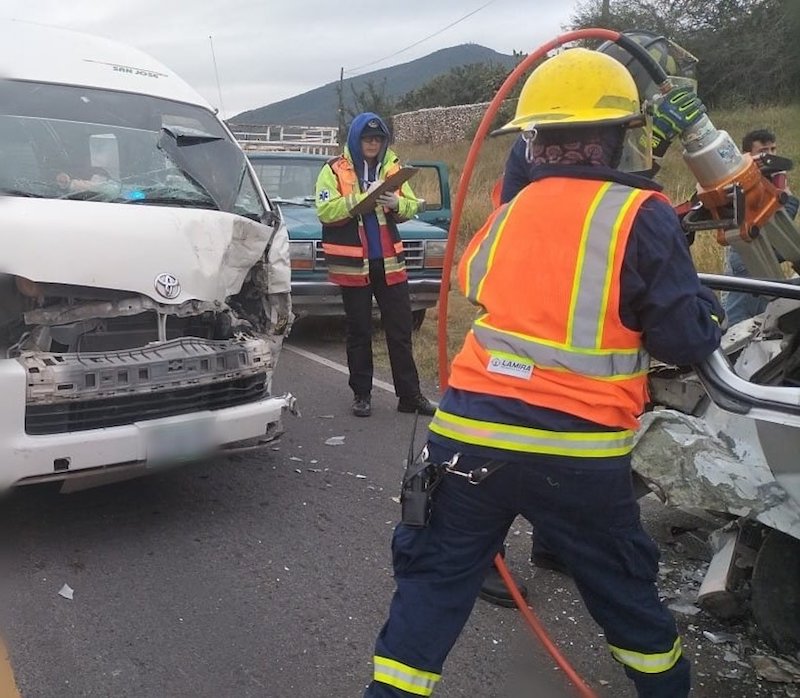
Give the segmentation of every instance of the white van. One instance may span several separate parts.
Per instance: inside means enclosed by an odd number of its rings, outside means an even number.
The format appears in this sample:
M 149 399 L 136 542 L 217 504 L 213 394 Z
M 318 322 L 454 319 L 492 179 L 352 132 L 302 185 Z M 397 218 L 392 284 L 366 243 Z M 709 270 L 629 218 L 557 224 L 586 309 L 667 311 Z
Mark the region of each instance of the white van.
M 270 382 L 284 338 L 291 325 L 289 249 L 286 230 L 269 203 L 240 147 L 210 105 L 172 71 L 138 50 L 100 38 L 24 22 L 0 21 L 0 294 L 0 487 L 63 479 L 64 491 L 135 476 L 156 467 L 199 459 L 217 451 L 263 443 L 278 431 L 283 411 L 293 407 L 292 395 L 273 396 Z

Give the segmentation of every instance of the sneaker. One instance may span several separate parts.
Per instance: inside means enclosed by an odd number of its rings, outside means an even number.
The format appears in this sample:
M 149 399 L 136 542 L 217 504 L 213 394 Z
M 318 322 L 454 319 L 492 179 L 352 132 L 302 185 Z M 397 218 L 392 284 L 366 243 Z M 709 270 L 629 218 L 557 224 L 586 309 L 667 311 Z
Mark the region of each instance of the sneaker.
M 364 417 L 369 417 L 371 414 L 371 397 L 368 395 L 355 395 L 352 406 L 352 411 L 355 416 Z
M 404 413 L 413 413 L 417 412 L 421 415 L 428 416 L 433 416 L 437 408 L 436 404 L 430 401 L 421 394 L 413 397 L 401 397 L 398 402 L 397 411 Z
M 512 608 L 516 605 L 505 583 L 494 565 L 492 565 L 487 573 L 480 590 L 479 597 L 484 600 L 495 605 Z M 527 598 L 528 591 L 525 585 L 519 581 L 517 577 L 512 572 L 512 577 L 519 591 L 523 598 Z

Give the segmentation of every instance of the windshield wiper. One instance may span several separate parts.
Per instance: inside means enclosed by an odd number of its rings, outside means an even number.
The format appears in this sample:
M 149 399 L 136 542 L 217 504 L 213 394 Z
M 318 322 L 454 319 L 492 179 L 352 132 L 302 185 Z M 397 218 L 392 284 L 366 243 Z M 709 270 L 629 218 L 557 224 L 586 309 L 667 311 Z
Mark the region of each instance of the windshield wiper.
M 271 197 L 270 201 L 277 204 L 285 204 L 306 207 L 310 207 L 315 200 L 315 197 L 305 197 L 302 199 L 292 198 L 294 199 L 288 199 L 277 197 Z
M 144 205 L 150 204 L 161 205 L 170 205 L 178 207 L 197 208 L 201 208 L 215 210 L 221 210 L 212 199 L 200 199 L 188 197 L 150 196 L 142 198 L 125 199 L 124 203 Z
M 0 196 L 10 196 L 32 198 L 50 198 L 43 195 L 32 192 L 25 190 L 2 188 L 0 188 Z

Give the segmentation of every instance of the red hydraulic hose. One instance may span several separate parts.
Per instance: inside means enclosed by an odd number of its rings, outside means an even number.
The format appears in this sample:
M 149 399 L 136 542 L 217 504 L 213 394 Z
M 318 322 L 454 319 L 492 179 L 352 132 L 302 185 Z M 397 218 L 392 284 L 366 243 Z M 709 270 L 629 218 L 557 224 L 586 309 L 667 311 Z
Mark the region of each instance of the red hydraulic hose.
M 448 297 L 457 235 L 472 173 L 481 146 L 489 131 L 490 126 L 500 106 L 520 78 L 536 62 L 552 50 L 564 44 L 581 39 L 595 39 L 616 41 L 621 37 L 618 32 L 601 29 L 584 29 L 565 33 L 538 48 L 517 65 L 501 86 L 490 103 L 471 144 L 458 185 L 446 247 L 439 298 L 438 335 L 438 358 L 440 386 L 443 391 L 447 387 L 449 360 L 447 344 Z M 502 557 L 498 553 L 494 563 L 520 611 L 531 629 L 546 650 L 576 688 L 581 698 L 597 698 L 596 694 L 583 680 L 554 644 L 539 620 L 521 595 Z
M 512 596 L 517 607 L 525 619 L 532 631 L 545 649 L 575 687 L 579 696 L 583 698 L 598 698 L 597 694 L 589 687 L 556 646 L 539 620 L 520 593 L 502 556 L 498 554 L 495 558 L 494 563 L 505 584 Z

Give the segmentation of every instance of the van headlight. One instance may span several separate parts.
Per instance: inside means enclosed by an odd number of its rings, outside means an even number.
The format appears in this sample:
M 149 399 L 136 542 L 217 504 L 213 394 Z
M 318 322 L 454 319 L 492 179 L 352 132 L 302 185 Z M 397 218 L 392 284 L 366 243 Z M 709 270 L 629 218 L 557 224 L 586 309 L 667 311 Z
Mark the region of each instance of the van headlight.
M 313 241 L 306 241 L 302 242 L 290 242 L 290 261 L 291 269 L 306 270 L 310 270 L 314 268 L 314 258 L 315 254 Z
M 426 240 L 424 248 L 424 257 L 423 268 L 443 268 L 444 262 L 445 252 L 447 240 Z

